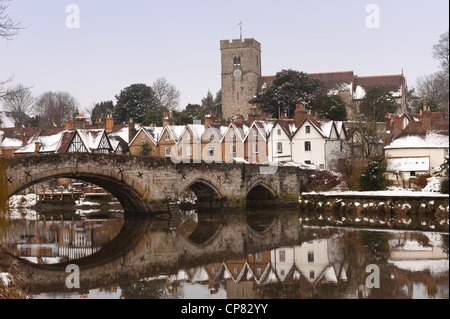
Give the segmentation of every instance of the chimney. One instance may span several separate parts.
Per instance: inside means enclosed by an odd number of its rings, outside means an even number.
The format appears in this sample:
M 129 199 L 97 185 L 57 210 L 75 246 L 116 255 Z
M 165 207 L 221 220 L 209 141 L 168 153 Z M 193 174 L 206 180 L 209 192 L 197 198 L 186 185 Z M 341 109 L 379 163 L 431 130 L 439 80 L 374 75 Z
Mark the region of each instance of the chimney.
M 385 146 L 390 145 L 391 141 L 392 132 L 391 131 L 391 119 L 389 111 L 386 116 L 386 139 L 385 144 L 387 145 Z
M 22 134 L 21 132 L 22 140 L 22 146 L 26 146 L 28 143 L 28 139 L 25 132 L 23 132 Z
M 296 109 L 294 112 L 294 116 L 295 126 L 298 128 L 304 121 L 307 117 L 307 112 L 305 108 L 302 105 L 298 104 L 296 105 Z
M 287 113 L 281 113 L 280 119 L 283 120 L 289 119 L 288 118 Z
M 76 116 L 75 121 L 75 128 L 78 129 L 85 129 L 86 127 L 86 120 L 82 114 L 80 114 Z
M 66 120 L 65 124 L 65 128 L 66 130 L 70 130 L 73 129 L 73 122 L 69 120 Z
M 393 118 L 393 132 L 391 132 L 391 136 L 396 137 L 403 131 L 403 121 L 402 116 L 398 115 L 394 115 Z
M 211 111 L 207 111 L 204 122 L 205 128 L 208 128 L 210 124 L 214 123 L 216 122 L 216 118 L 213 112 Z
M 242 116 L 239 116 L 235 121 L 235 123 L 239 124 L 243 124 L 244 121 Z
M 432 125 L 432 121 L 431 117 L 432 113 L 431 114 L 430 108 L 427 102 L 427 96 L 425 93 L 423 96 L 423 105 L 422 122 L 422 126 L 423 128 L 428 130 L 431 129 Z
M 23 127 L 22 123 L 18 122 L 15 122 L 14 126 L 15 130 L 19 131 L 17 132 L 22 132 Z
M 423 112 L 430 112 L 429 106 L 427 102 L 427 96 L 425 93 L 423 96 Z
M 171 112 L 164 112 L 163 125 L 163 127 L 165 127 L 169 125 L 174 125 L 175 121 L 173 118 L 173 113 Z
M 40 144 L 39 140 L 36 140 L 35 143 L 35 153 L 38 154 L 40 150 Z
M 108 132 L 112 132 L 114 125 L 114 119 L 113 119 L 111 114 L 108 114 L 106 119 L 105 130 Z

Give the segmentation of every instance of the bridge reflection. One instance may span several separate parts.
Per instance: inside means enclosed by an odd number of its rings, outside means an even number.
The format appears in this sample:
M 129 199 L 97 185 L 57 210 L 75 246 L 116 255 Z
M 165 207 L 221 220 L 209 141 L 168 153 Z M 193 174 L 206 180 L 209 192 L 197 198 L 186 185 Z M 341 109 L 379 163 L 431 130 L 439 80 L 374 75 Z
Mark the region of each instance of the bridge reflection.
M 373 232 L 332 228 L 303 227 L 296 212 L 270 212 L 256 211 L 247 213 L 218 211 L 203 213 L 188 212 L 171 219 L 127 218 L 116 237 L 103 245 L 102 249 L 86 257 L 52 265 L 37 265 L 21 259 L 18 269 L 31 293 L 75 293 L 64 286 L 68 274 L 64 271 L 69 263 L 79 265 L 81 273 L 81 289 L 75 292 L 85 294 L 94 289 L 103 289 L 120 285 L 120 291 L 128 297 L 135 297 L 135 287 L 144 285 L 150 295 L 154 294 L 155 284 L 167 293 L 176 295 L 181 292 L 182 282 L 199 283 L 207 286 L 211 294 L 217 293 L 226 285 L 227 298 L 245 298 L 268 297 L 272 298 L 311 297 L 319 291 L 331 295 L 330 284 L 344 297 L 349 293 L 365 297 L 375 294 L 379 297 L 403 294 L 405 282 L 419 278 L 410 275 L 411 270 L 398 261 L 399 250 L 406 247 L 403 251 L 410 259 L 421 258 L 429 263 L 444 263 L 441 273 L 422 273 L 420 279 L 438 285 L 446 282 L 448 292 L 448 234 L 440 245 L 430 242 L 427 236 L 419 232 Z M 369 291 L 363 287 L 365 266 L 374 262 L 380 265 L 382 272 L 382 290 Z M 410 250 L 412 246 L 433 252 L 425 256 Z M 0 260 L 3 265 L 11 262 L 12 256 L 3 256 Z M 428 291 L 437 291 L 435 286 Z

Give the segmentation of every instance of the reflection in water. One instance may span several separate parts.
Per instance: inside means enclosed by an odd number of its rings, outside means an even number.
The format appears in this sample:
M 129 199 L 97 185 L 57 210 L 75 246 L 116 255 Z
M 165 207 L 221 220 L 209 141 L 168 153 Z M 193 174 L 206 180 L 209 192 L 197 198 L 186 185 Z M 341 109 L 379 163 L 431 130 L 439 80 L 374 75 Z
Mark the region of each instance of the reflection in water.
M 35 236 L 21 239 L 25 241 L 39 237 L 39 241 L 64 242 L 63 229 L 70 229 L 72 233 L 79 229 L 81 236 L 71 235 L 73 245 L 77 239 L 84 243 L 105 244 L 104 248 L 82 260 L 85 268 L 93 264 L 92 270 L 85 274 L 89 286 L 82 286 L 82 291 L 70 292 L 41 285 L 33 290 L 35 298 L 81 298 L 114 298 L 135 299 L 139 298 L 158 299 L 182 298 L 189 299 L 245 299 L 269 298 L 273 299 L 320 298 L 449 298 L 448 234 L 433 232 L 381 230 L 315 226 L 307 226 L 301 223 L 297 213 L 269 213 L 262 211 L 232 213 L 228 212 L 206 213 L 191 211 L 174 216 L 169 220 L 123 220 L 123 225 L 115 220 L 71 225 L 62 223 L 54 229 L 48 224 L 38 223 L 19 226 L 27 228 L 15 233 Z M 366 266 L 376 264 L 380 270 L 380 288 L 368 288 Z M 102 238 L 98 229 L 102 229 L 106 232 Z M 105 260 L 100 268 L 99 260 Z
M 37 264 L 53 264 L 66 262 L 88 256 L 100 250 L 102 246 L 112 240 L 119 232 L 123 224 L 123 219 L 111 219 L 109 220 L 61 220 L 57 221 L 53 220 L 48 221 L 42 220 L 14 220 L 8 227 L 1 227 L 1 244 L 14 255 Z

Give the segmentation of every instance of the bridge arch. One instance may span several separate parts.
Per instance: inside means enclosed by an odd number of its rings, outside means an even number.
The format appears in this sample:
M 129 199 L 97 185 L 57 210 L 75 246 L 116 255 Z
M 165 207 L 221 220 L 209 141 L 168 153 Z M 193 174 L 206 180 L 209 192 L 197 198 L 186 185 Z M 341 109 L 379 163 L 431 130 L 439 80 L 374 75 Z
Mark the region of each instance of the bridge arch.
M 246 196 L 247 206 L 259 206 L 264 204 L 268 204 L 276 200 L 277 196 L 276 192 L 269 186 L 262 182 L 258 182 L 251 186 Z
M 220 206 L 222 201 L 224 197 L 223 196 L 217 187 L 210 182 L 204 179 L 197 179 L 187 185 L 183 190 L 183 193 L 186 189 L 190 189 L 194 193 L 197 198 L 197 205 L 201 207 L 215 207 Z M 179 197 L 181 194 L 178 194 Z
M 145 190 L 142 186 L 127 179 L 121 174 L 112 169 L 100 164 L 94 168 L 88 165 L 84 165 L 79 162 L 80 157 L 85 156 L 89 162 L 96 159 L 91 155 L 73 153 L 70 158 L 66 155 L 54 155 L 12 159 L 10 165 L 7 185 L 8 191 L 8 198 L 34 185 L 58 178 L 67 178 L 89 182 L 101 187 L 116 197 L 123 207 L 125 214 L 129 214 L 152 213 L 144 199 L 142 195 Z

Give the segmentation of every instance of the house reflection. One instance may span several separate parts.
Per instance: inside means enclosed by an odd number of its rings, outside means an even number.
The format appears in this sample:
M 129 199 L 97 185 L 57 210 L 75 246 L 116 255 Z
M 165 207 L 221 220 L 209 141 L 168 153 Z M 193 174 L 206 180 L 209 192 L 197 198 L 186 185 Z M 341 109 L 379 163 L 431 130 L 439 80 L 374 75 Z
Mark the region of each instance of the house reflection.
M 341 239 L 332 239 L 319 239 L 292 246 L 285 246 L 270 250 L 249 254 L 247 258 L 227 260 L 221 263 L 213 263 L 187 270 L 181 270 L 177 273 L 166 277 L 166 290 L 168 294 L 175 294 L 184 283 L 208 285 L 210 295 L 217 294 L 221 289 L 225 289 L 227 298 L 231 299 L 280 298 L 275 294 L 286 288 L 290 298 L 312 298 L 317 297 L 321 290 L 328 289 L 342 290 L 342 294 L 335 297 L 354 298 L 370 298 L 372 293 L 352 276 L 348 276 L 350 265 L 349 261 L 344 258 L 344 246 Z M 431 298 L 448 296 L 448 254 L 441 249 L 438 245 L 414 238 L 406 240 L 401 238 L 406 233 L 399 233 L 392 235 L 386 235 L 389 243 L 390 252 L 388 281 L 382 282 L 382 285 L 390 285 L 392 294 L 389 298 Z M 365 278 L 364 268 L 361 272 Z
M 391 287 L 393 295 L 399 295 L 399 297 L 420 299 L 429 298 L 433 299 L 446 292 L 448 299 L 448 290 L 449 276 L 448 278 L 449 266 L 448 253 L 444 252 L 435 242 L 430 241 L 428 237 L 418 236 L 414 236 L 414 234 L 403 233 L 399 234 L 389 241 L 390 251 L 390 257 L 389 262 L 391 274 Z
M 72 260 L 86 257 L 100 250 L 103 245 L 110 241 L 118 234 L 124 221 L 111 219 L 109 220 L 99 220 L 57 221 L 53 220 L 47 221 L 34 221 L 34 227 L 20 227 L 11 229 L 7 242 L 3 243 L 12 254 L 37 264 L 50 264 L 66 262 Z

